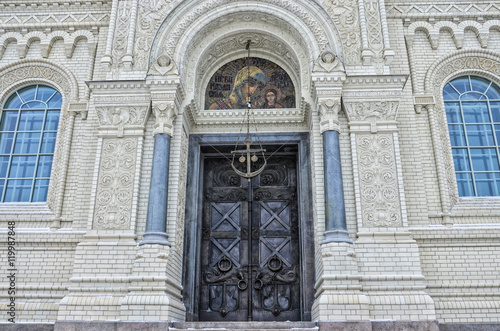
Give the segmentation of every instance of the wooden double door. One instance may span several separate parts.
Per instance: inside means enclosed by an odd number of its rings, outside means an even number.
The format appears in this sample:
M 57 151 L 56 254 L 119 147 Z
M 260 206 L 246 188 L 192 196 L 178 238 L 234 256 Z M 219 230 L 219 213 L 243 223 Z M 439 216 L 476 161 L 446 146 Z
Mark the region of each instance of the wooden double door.
M 202 236 L 201 251 L 199 319 L 203 321 L 297 321 L 301 319 L 301 296 L 299 228 L 297 194 L 297 164 L 296 155 L 281 155 L 270 158 L 264 172 L 249 181 L 238 176 L 232 169 L 227 159 L 222 157 L 206 157 L 204 161 Z

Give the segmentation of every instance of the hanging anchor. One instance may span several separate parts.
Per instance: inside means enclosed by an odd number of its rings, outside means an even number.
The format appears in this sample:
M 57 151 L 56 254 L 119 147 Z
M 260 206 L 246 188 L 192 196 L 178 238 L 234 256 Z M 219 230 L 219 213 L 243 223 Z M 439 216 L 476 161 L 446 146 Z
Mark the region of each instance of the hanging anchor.
M 267 164 L 267 161 L 263 155 L 264 163 L 258 170 L 252 172 L 251 170 L 252 166 L 252 162 L 257 162 L 258 158 L 254 153 L 263 153 L 267 151 L 261 148 L 259 149 L 252 149 L 251 146 L 253 142 L 249 134 L 242 142 L 246 145 L 246 149 L 232 151 L 231 153 L 235 155 L 240 153 L 239 161 L 242 163 L 247 162 L 247 173 L 243 172 L 237 169 L 234 164 L 234 156 L 231 165 L 234 171 L 240 176 L 246 178 L 250 181 L 250 179 L 262 173 Z M 251 156 L 252 152 L 255 155 Z
M 250 135 L 250 114 L 252 111 L 251 99 L 249 87 L 251 85 L 248 85 L 247 98 L 247 106 L 243 122 L 242 129 L 246 120 L 247 134 L 242 143 L 246 145 L 246 149 L 238 150 L 239 136 L 236 143 L 235 150 L 231 152 L 233 155 L 231 165 L 234 171 L 240 176 L 248 179 L 248 182 L 252 178 L 262 173 L 267 164 L 267 161 L 264 154 L 266 150 L 262 148 L 256 125 L 254 120 L 256 134 L 260 147 L 259 149 L 253 149 L 251 148 L 253 141 Z M 255 153 L 262 153 L 262 157 L 265 163 L 257 170 L 252 172 L 252 163 L 256 163 L 259 159 Z M 240 163 L 244 163 L 246 160 L 246 172 L 238 170 L 235 165 L 235 155 L 241 155 L 238 159 Z M 251 40 L 248 40 L 246 44 L 246 50 L 248 51 L 247 62 L 250 58 L 250 48 Z M 250 66 L 248 66 L 247 80 L 250 80 Z M 254 156 L 250 156 L 253 152 Z

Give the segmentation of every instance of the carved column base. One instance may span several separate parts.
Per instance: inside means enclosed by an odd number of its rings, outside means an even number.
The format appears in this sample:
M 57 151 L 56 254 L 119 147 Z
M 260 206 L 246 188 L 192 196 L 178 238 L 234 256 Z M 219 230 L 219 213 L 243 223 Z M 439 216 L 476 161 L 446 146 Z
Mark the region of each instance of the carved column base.
M 137 245 L 141 246 L 147 244 L 156 244 L 170 246 L 170 244 L 168 241 L 168 235 L 164 232 L 145 232 L 143 236 L 143 240 Z
M 363 293 L 370 299 L 370 319 L 383 320 L 436 320 L 434 303 L 431 297 L 425 292 L 426 288 L 421 270 L 419 253 L 417 244 L 410 236 L 409 232 L 387 229 L 386 231 L 370 232 L 361 232 L 357 234 L 359 238 L 356 242 L 356 253 L 359 267 L 360 281 Z
M 312 320 L 328 321 L 337 320 L 356 321 L 369 319 L 369 299 L 360 291 L 361 287 L 359 281 L 358 268 L 354 250 L 352 245 L 344 242 L 334 243 L 332 242 L 321 246 L 323 266 L 323 274 L 319 276 L 315 286 L 316 292 L 316 298 L 312 308 Z
M 325 231 L 324 234 L 324 238 L 322 242 L 321 243 L 322 245 L 325 244 L 337 242 L 343 242 L 352 244 L 353 243 L 351 239 L 350 240 L 348 231 L 342 230 L 331 230 L 329 231 Z
M 144 245 L 137 248 L 137 252 L 130 278 L 129 291 L 127 295 L 120 300 L 121 320 L 130 321 L 146 321 L 150 320 L 161 321 L 184 321 L 185 317 L 185 308 L 181 300 L 181 285 L 168 274 L 169 266 L 172 264 L 170 251 L 170 247 L 162 245 Z

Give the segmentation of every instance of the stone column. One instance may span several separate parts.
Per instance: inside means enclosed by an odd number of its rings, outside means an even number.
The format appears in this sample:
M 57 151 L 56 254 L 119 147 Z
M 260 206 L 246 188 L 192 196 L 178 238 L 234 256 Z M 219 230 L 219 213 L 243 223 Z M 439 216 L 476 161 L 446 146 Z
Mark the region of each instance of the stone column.
M 340 128 L 338 118 L 338 113 L 340 109 L 340 99 L 328 99 L 323 101 L 319 106 L 320 120 L 320 129 L 323 136 L 323 152 L 324 174 L 325 196 L 325 228 L 323 244 L 331 242 L 344 242 L 353 243 L 349 238 L 346 223 L 345 207 L 343 186 L 340 153 L 339 136 Z
M 313 114 L 313 123 L 314 132 L 312 132 L 313 139 L 318 136 L 318 130 L 322 137 L 324 174 L 322 179 L 316 181 L 318 188 L 317 195 L 321 196 L 321 184 L 323 184 L 325 197 L 324 207 L 325 223 L 324 228 L 318 228 L 317 232 L 323 232 L 323 239 L 319 247 L 317 261 L 321 261 L 317 270 L 317 280 L 315 286 L 316 296 L 312 309 L 312 319 L 321 321 L 321 328 L 330 329 L 332 321 L 357 321 L 357 327 L 361 329 L 369 325 L 369 302 L 367 297 L 362 294 L 360 290 L 358 270 L 355 248 L 348 234 L 346 223 L 346 217 L 339 141 L 341 130 L 338 114 L 341 109 L 341 98 L 343 86 L 346 76 L 339 61 L 328 52 L 324 52 L 316 64 L 313 79 L 316 95 L 316 104 L 318 108 L 318 114 Z M 324 205 L 318 205 L 318 217 L 321 222 L 321 210 Z M 317 139 L 317 144 L 321 144 L 321 139 Z
M 143 239 L 138 245 L 151 244 L 157 244 L 170 246 L 166 229 L 167 204 L 168 198 L 169 164 L 170 154 L 170 142 L 173 131 L 173 122 L 177 114 L 176 106 L 171 102 L 153 102 L 153 112 L 156 118 L 154 133 L 154 150 L 149 195 L 146 229 Z

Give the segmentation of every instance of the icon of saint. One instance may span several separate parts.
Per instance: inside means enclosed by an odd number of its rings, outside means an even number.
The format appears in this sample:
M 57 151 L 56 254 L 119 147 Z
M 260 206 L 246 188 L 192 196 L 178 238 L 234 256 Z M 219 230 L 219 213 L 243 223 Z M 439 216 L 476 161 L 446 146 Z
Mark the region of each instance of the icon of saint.
M 273 88 L 269 88 L 265 90 L 264 95 L 265 100 L 262 106 L 263 109 L 279 108 L 283 108 L 282 104 L 278 103 L 278 97 L 282 94 L 280 93 L 279 93 L 277 89 Z
M 209 108 L 210 110 L 221 109 L 243 109 L 247 107 L 247 97 L 251 98 L 252 108 L 260 108 L 262 104 L 257 98 L 259 96 L 262 89 L 266 84 L 266 76 L 262 70 L 255 66 L 245 66 L 236 75 L 232 91 L 228 97 L 219 100 L 213 103 Z

